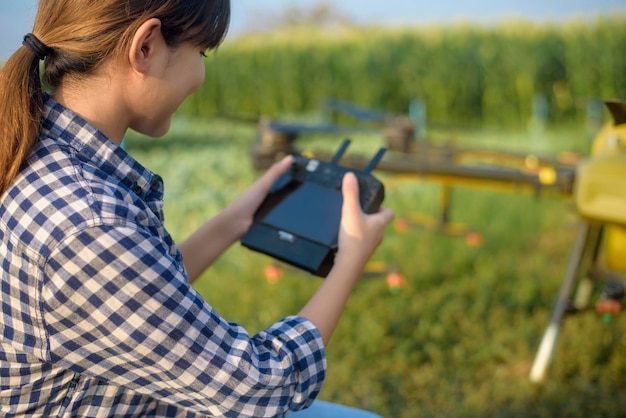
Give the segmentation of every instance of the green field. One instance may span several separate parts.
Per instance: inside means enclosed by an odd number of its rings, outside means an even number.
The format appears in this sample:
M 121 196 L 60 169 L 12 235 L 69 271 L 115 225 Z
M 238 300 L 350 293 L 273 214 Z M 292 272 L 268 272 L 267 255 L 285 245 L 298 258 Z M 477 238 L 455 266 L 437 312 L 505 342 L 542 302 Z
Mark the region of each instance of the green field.
M 400 292 L 391 292 L 383 277 L 365 278 L 357 286 L 328 349 L 329 374 L 320 398 L 372 410 L 389 418 L 448 417 L 625 417 L 626 393 L 623 383 L 626 372 L 626 344 L 623 336 L 626 320 L 623 316 L 604 323 L 592 310 L 566 318 L 546 382 L 540 386 L 529 382 L 528 373 L 562 279 L 576 231 L 578 220 L 572 200 L 499 193 L 473 189 L 454 189 L 452 218 L 479 232 L 483 239 L 481 247 L 468 246 L 463 239 L 415 229 L 402 234 L 390 226 L 383 244 L 372 258 L 399 270 L 407 280 Z M 211 217 L 243 191 L 257 175 L 249 161 L 249 152 L 256 133 L 253 126 L 215 121 L 192 121 L 178 118 L 166 138 L 150 139 L 129 135 L 128 150 L 141 162 L 164 177 L 166 226 L 179 242 L 206 218 Z M 267 283 L 262 272 L 271 259 L 235 244 L 197 283 L 197 288 L 226 319 L 243 324 L 252 334 L 285 315 L 296 313 L 322 280 L 288 269 L 279 283 Z M 441 138 L 451 135 L 456 143 L 548 153 L 564 150 L 587 152 L 591 137 L 585 128 L 564 128 L 537 133 L 493 131 L 442 133 Z M 391 207 L 399 218 L 416 212 L 436 215 L 438 206 L 438 184 L 421 182 L 408 182 L 387 188 L 386 206 Z M 341 136 L 302 138 L 301 147 L 336 149 Z M 356 144 L 349 150 L 368 151 L 377 149 L 382 140 L 376 136 L 354 137 Z
M 217 114 L 258 115 L 278 116 L 288 112 L 309 112 L 327 98 L 332 97 L 394 112 L 406 112 L 411 100 L 418 99 L 427 105 L 428 118 L 433 121 L 448 120 L 522 127 L 531 116 L 546 118 L 552 123 L 581 123 L 589 114 L 590 107 L 599 98 L 621 97 L 626 89 L 626 57 L 623 46 L 626 41 L 626 14 L 616 13 L 606 17 L 541 24 L 519 21 L 502 21 L 492 25 L 460 24 L 447 26 L 419 26 L 402 29 L 363 27 L 347 27 L 340 30 L 328 30 L 317 27 L 300 27 L 227 39 L 217 52 L 208 56 L 206 82 L 180 109 L 186 114 L 204 117 Z

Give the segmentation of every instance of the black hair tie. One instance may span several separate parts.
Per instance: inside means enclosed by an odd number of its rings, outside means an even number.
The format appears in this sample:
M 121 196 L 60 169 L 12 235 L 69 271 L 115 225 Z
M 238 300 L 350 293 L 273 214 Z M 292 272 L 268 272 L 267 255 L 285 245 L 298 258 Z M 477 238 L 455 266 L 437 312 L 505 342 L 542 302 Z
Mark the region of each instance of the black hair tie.
M 46 56 L 52 52 L 52 49 L 39 40 L 36 36 L 31 33 L 26 34 L 24 37 L 22 44 L 27 47 L 35 53 L 36 57 L 40 60 L 44 60 Z

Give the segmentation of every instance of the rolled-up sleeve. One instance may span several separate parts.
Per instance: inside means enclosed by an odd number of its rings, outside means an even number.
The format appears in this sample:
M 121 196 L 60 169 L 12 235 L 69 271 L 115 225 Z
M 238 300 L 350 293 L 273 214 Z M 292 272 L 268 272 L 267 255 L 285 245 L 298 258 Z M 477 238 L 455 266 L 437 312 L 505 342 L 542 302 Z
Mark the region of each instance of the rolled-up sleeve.
M 42 314 L 48 336 L 50 361 L 79 374 L 89 376 L 186 409 L 208 415 L 242 417 L 281 416 L 309 405 L 319 392 L 325 378 L 326 358 L 320 334 L 311 321 L 295 316 L 287 317 L 251 337 L 242 326 L 225 321 L 189 284 L 182 264 L 157 237 L 137 227 L 101 225 L 85 228 L 65 238 L 47 259 L 42 290 Z

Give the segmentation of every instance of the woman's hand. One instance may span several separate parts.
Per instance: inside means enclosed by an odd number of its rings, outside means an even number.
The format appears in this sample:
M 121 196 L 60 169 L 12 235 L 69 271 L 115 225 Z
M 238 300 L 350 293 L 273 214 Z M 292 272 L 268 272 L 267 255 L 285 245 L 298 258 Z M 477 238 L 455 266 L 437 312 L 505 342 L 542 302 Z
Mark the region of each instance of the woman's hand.
M 204 224 L 179 246 L 190 282 L 194 280 L 208 267 L 231 245 L 242 237 L 252 224 L 254 213 L 268 193 L 273 183 L 278 179 L 280 175 L 286 172 L 293 161 L 290 155 L 275 164 L 248 189 L 226 208 Z
M 318 328 L 325 343 L 329 341 L 353 287 L 361 275 L 365 265 L 382 240 L 385 227 L 393 220 L 394 215 L 391 210 L 384 208 L 373 214 L 364 214 L 360 205 L 358 181 L 353 173 L 348 173 L 343 176 L 342 189 L 343 201 L 341 222 L 339 234 L 339 249 L 334 261 L 333 267 L 317 291 L 309 301 L 298 314 L 311 320 Z
M 281 175 L 287 171 L 292 163 L 293 157 L 289 155 L 274 164 L 241 195 L 224 210 L 229 213 L 229 218 L 233 221 L 237 231 L 237 240 L 242 237 L 252 224 L 254 214 L 268 193 L 271 187 Z
M 363 214 L 359 199 L 359 188 L 357 180 L 354 174 L 348 172 L 343 179 L 342 188 L 343 200 L 341 222 L 338 243 L 338 252 L 334 264 L 346 262 L 351 264 L 353 268 L 359 270 L 359 275 L 370 257 L 382 241 L 385 228 L 394 219 L 394 214 L 390 209 L 382 208 L 375 214 Z

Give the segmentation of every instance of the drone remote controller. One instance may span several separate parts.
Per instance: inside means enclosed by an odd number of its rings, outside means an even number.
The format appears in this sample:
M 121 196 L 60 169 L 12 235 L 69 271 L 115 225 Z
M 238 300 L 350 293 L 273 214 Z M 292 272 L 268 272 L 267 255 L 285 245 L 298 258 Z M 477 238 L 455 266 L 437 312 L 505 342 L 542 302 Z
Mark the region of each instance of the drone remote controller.
M 351 141 L 345 139 L 340 148 L 329 162 L 311 159 L 301 155 L 294 155 L 291 168 L 273 184 L 266 198 L 255 213 L 253 224 L 241 240 L 242 245 L 254 250 L 268 255 L 321 277 L 326 277 L 333 265 L 338 245 L 338 237 L 343 199 L 341 189 L 343 176 L 348 172 L 354 173 L 358 181 L 361 208 L 366 213 L 377 212 L 384 198 L 384 185 L 371 174 L 387 150 L 382 147 L 369 163 L 363 171 L 337 165 Z

